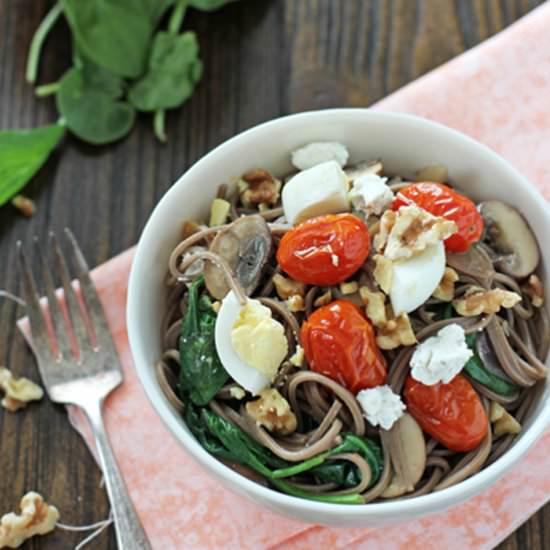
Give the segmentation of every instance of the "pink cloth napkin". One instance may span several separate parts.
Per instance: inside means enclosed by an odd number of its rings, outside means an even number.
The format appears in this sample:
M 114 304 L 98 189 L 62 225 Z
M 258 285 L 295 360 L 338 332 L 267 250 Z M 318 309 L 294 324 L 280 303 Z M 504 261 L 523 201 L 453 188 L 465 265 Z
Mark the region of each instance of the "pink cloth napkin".
M 513 531 L 550 498 L 550 432 L 544 436 L 521 463 L 489 490 L 452 510 L 416 521 L 380 529 L 339 529 L 308 525 L 281 517 L 225 490 L 192 461 L 166 430 L 145 396 L 133 367 L 126 333 L 125 314 L 127 282 L 133 251 L 129 250 L 96 269 L 93 273 L 125 370 L 125 383 L 107 402 L 106 423 L 114 448 L 132 497 L 154 548 L 159 550 L 180 549 L 206 550 L 224 548 L 255 549 L 290 549 L 345 548 L 377 550 L 408 549 L 472 549 L 491 548 Z M 374 108 L 413 113 L 447 124 L 490 146 L 520 169 L 542 192 L 546 198 L 550 198 L 550 175 L 547 168 L 550 131 L 550 5 L 545 5 L 500 34 L 383 100 Z M 90 437 L 79 416 L 71 413 L 71 420 L 89 444 Z

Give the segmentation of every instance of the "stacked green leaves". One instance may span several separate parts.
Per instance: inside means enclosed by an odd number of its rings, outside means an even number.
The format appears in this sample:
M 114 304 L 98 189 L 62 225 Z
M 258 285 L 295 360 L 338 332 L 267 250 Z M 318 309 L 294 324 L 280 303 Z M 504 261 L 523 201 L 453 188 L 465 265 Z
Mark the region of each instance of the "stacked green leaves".
M 37 87 L 37 95 L 42 96 L 55 94 L 56 104 L 60 117 L 56 124 L 32 130 L 12 130 L 0 132 L 0 206 L 6 202 L 28 182 L 44 163 L 62 139 L 66 129 L 85 142 L 95 145 L 109 144 L 126 136 L 134 126 L 137 112 L 153 113 L 155 135 L 162 141 L 166 139 L 164 128 L 165 111 L 179 107 L 191 96 L 202 74 L 202 64 L 199 58 L 199 46 L 194 31 L 180 32 L 187 7 L 208 11 L 212 11 L 234 0 L 58 0 L 39 26 L 30 46 L 26 75 L 29 83 L 35 84 L 42 46 L 48 34 L 63 15 L 71 29 L 73 48 L 73 66 L 67 69 L 58 82 Z

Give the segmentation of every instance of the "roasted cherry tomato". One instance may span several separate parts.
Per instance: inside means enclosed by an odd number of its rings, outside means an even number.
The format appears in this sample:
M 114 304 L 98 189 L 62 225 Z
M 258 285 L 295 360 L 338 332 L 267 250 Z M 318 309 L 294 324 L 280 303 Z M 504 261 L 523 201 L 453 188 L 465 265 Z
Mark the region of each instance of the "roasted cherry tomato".
M 333 379 L 354 393 L 383 384 L 386 378 L 386 362 L 376 343 L 373 327 L 363 315 L 358 307 L 346 300 L 338 300 L 316 310 L 301 327 L 301 341 L 310 369 Z
M 281 240 L 277 253 L 277 262 L 286 273 L 294 279 L 303 283 L 324 286 L 336 284 L 345 280 L 358 270 L 368 256 L 370 245 L 369 233 L 365 224 L 356 216 L 349 214 L 338 214 L 318 217 L 305 221 L 287 232 Z
M 479 240 L 483 231 L 483 220 L 475 205 L 470 199 L 441 183 L 429 182 L 419 182 L 401 189 L 392 203 L 392 209 L 397 210 L 402 206 L 414 203 L 436 216 L 440 216 L 455 222 L 458 227 L 458 231 L 446 240 L 444 244 L 447 250 L 451 252 L 466 252 L 471 244 Z
M 486 436 L 488 429 L 488 419 L 480 398 L 468 380 L 463 376 L 459 374 L 447 384 L 440 383 L 430 386 L 422 384 L 409 376 L 405 385 L 404 395 L 408 411 L 417 421 L 423 430 L 446 447 L 457 452 L 467 452 L 477 447 Z

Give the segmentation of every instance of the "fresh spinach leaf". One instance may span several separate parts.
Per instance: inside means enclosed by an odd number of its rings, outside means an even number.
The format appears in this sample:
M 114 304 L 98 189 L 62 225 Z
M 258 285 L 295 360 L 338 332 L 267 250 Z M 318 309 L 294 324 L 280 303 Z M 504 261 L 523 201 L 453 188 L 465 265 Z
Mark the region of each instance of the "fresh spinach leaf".
M 78 46 L 89 58 L 99 65 L 123 77 L 135 78 L 140 76 L 144 71 L 155 23 L 149 15 L 159 16 L 157 11 L 146 12 L 142 3 L 134 0 L 60 0 L 66 17 Z
M 216 315 L 210 305 L 205 300 L 199 298 L 199 292 L 204 283 L 204 278 L 200 277 L 190 285 L 188 306 L 183 320 L 180 341 L 180 355 L 181 365 L 178 388 L 181 395 L 186 394 L 197 405 L 206 405 L 226 382 L 229 376 L 223 367 L 217 353 L 214 339 Z
M 139 110 L 148 112 L 178 107 L 192 95 L 195 85 L 200 79 L 202 72 L 202 64 L 198 57 L 198 44 L 194 32 L 188 32 L 178 35 L 161 31 L 155 37 L 151 51 L 147 73 L 130 88 L 128 96 L 129 102 Z
M 160 20 L 171 6 L 175 4 L 176 0 L 136 0 L 136 3 L 141 3 L 144 11 L 150 19 L 154 27 L 156 27 Z
M 519 392 L 519 387 L 499 377 L 487 369 L 478 355 L 475 350 L 477 334 L 473 333 L 466 336 L 466 340 L 468 347 L 472 350 L 474 354 L 468 361 L 464 367 L 464 370 L 469 377 L 479 383 L 485 386 L 492 391 L 500 395 L 507 396 L 513 396 Z
M 364 504 L 364 499 L 362 495 L 358 493 L 354 493 L 342 495 L 330 495 L 314 494 L 298 488 L 280 479 L 271 479 L 270 482 L 280 490 L 290 495 L 309 500 L 337 504 Z
M 199 10 L 206 11 L 213 11 L 218 9 L 227 4 L 228 4 L 233 2 L 237 0 L 187 0 L 188 6 Z
M 75 68 L 69 69 L 62 78 L 57 96 L 57 106 L 60 113 L 66 122 L 67 127 L 76 135 L 83 140 L 93 144 L 106 144 L 120 139 L 130 131 L 135 121 L 135 110 L 128 103 L 116 100 L 121 91 L 121 84 L 117 83 L 115 74 L 107 77 L 107 72 L 103 70 L 95 71 L 91 65 L 85 66 L 81 69 Z
M 21 189 L 25 186 L 41 167 L 61 140 L 65 132 L 65 128 L 59 124 L 50 125 L 29 130 L 8 130 L 0 132 L 0 206 L 5 203 Z

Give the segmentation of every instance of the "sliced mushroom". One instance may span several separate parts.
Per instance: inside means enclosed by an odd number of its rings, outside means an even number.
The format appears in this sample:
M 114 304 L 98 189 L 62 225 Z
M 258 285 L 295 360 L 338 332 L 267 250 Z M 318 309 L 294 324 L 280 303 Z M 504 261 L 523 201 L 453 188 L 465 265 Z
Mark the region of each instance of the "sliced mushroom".
M 394 425 L 389 432 L 389 451 L 394 471 L 394 474 L 389 484 L 381 496 L 385 498 L 394 498 L 414 490 L 415 486 L 421 479 L 426 467 L 427 454 L 425 441 L 422 430 L 414 418 L 406 412 Z
M 413 181 L 418 182 L 438 182 L 443 183 L 447 181 L 448 177 L 448 169 L 446 165 L 440 164 L 431 164 L 433 165 L 428 165 L 420 169 L 414 176 Z
M 239 218 L 223 230 L 218 233 L 211 244 L 209 250 L 226 260 L 242 287 L 246 295 L 251 295 L 258 285 L 272 250 L 272 238 L 266 221 L 259 215 L 252 215 Z M 212 296 L 221 301 L 230 289 L 222 270 L 211 262 L 207 262 L 204 269 L 206 287 Z
M 344 170 L 349 180 L 353 181 L 363 176 L 372 174 L 379 175 L 383 174 L 383 163 L 379 160 L 372 161 L 362 161 L 354 165 L 351 165 L 345 168 Z
M 451 267 L 461 274 L 469 276 L 484 284 L 490 285 L 493 277 L 495 273 L 492 261 L 484 250 L 475 246 L 471 246 L 466 253 L 447 253 L 447 265 Z
M 498 200 L 491 200 L 480 203 L 478 208 L 485 222 L 485 238 L 490 247 L 500 256 L 496 262 L 496 266 L 503 271 L 516 278 L 523 278 L 535 271 L 540 259 L 540 255 L 536 240 L 527 223 L 515 208 Z

